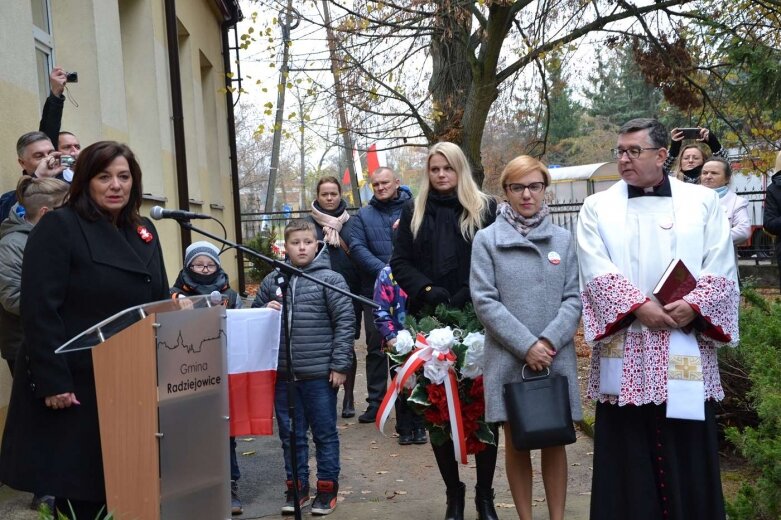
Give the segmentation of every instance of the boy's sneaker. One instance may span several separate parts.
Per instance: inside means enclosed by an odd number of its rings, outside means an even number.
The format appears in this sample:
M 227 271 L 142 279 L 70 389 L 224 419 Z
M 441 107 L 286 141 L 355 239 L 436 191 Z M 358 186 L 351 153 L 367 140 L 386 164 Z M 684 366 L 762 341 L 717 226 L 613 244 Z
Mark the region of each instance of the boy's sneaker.
M 293 483 L 291 479 L 285 482 L 287 486 L 286 497 L 286 503 L 281 509 L 282 514 L 285 515 L 294 514 L 295 510 L 295 505 Z M 302 485 L 299 480 L 298 490 L 299 500 L 299 508 L 302 509 L 307 505 L 310 499 L 309 487 L 309 483 Z
M 238 494 L 238 488 L 237 481 L 231 480 L 230 484 L 231 496 L 231 515 L 239 515 L 243 514 L 243 509 L 241 501 Z
M 338 483 L 334 481 L 328 481 L 318 480 L 317 485 L 317 494 L 312 504 L 311 511 L 312 515 L 327 515 L 333 512 L 336 507 L 338 491 Z
M 427 436 L 425 428 L 416 428 L 413 432 L 413 436 L 412 443 L 418 445 L 427 444 Z

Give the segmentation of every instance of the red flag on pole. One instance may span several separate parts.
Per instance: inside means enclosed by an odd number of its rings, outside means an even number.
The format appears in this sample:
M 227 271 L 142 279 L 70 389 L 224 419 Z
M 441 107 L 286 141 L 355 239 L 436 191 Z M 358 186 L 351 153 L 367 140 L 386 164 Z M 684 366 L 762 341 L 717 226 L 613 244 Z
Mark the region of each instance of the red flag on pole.
M 369 146 L 367 152 L 367 156 L 368 174 L 371 176 L 377 168 L 381 167 L 376 147 L 376 143 Z

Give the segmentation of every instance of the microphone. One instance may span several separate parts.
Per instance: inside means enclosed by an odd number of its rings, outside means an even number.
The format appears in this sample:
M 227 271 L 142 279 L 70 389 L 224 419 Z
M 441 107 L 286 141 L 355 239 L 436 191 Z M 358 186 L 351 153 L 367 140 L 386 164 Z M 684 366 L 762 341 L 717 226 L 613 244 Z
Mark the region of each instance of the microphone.
M 219 291 L 215 290 L 209 294 L 210 301 L 213 305 L 217 305 L 222 303 L 222 295 Z
M 203 214 L 180 210 L 168 210 L 158 206 L 154 206 L 150 212 L 150 217 L 156 220 L 168 218 L 176 220 L 205 219 L 213 218 L 209 215 Z

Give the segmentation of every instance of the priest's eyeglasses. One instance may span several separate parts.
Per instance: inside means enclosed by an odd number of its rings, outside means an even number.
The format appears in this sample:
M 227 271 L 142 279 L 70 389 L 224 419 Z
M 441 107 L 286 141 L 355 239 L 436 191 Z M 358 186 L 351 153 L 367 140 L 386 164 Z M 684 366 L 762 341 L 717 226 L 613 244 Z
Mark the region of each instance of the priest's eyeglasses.
M 199 264 L 191 264 L 190 269 L 194 271 L 207 272 L 211 272 L 216 270 L 217 268 L 216 264 L 212 263 L 204 264 L 197 263 Z
M 510 183 L 505 186 L 506 189 L 512 192 L 517 194 L 521 194 L 528 188 L 531 193 L 538 193 L 544 190 L 545 186 L 545 182 L 534 182 L 527 185 L 519 183 Z
M 633 147 L 627 149 L 615 148 L 611 149 L 612 158 L 616 160 L 620 159 L 625 152 L 628 156 L 628 157 L 632 159 L 636 159 L 640 156 L 643 151 L 650 150 L 658 150 L 662 147 Z

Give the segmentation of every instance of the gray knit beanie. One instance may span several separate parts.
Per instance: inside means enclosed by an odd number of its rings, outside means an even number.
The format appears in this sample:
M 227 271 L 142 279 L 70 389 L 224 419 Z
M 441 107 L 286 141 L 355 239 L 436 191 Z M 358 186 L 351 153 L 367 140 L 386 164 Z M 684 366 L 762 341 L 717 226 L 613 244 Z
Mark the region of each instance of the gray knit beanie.
M 206 256 L 213 260 L 219 268 L 221 265 L 219 255 L 220 251 L 216 246 L 206 241 L 199 241 L 191 244 L 186 250 L 184 262 L 185 267 L 189 267 L 194 259 L 198 256 Z

